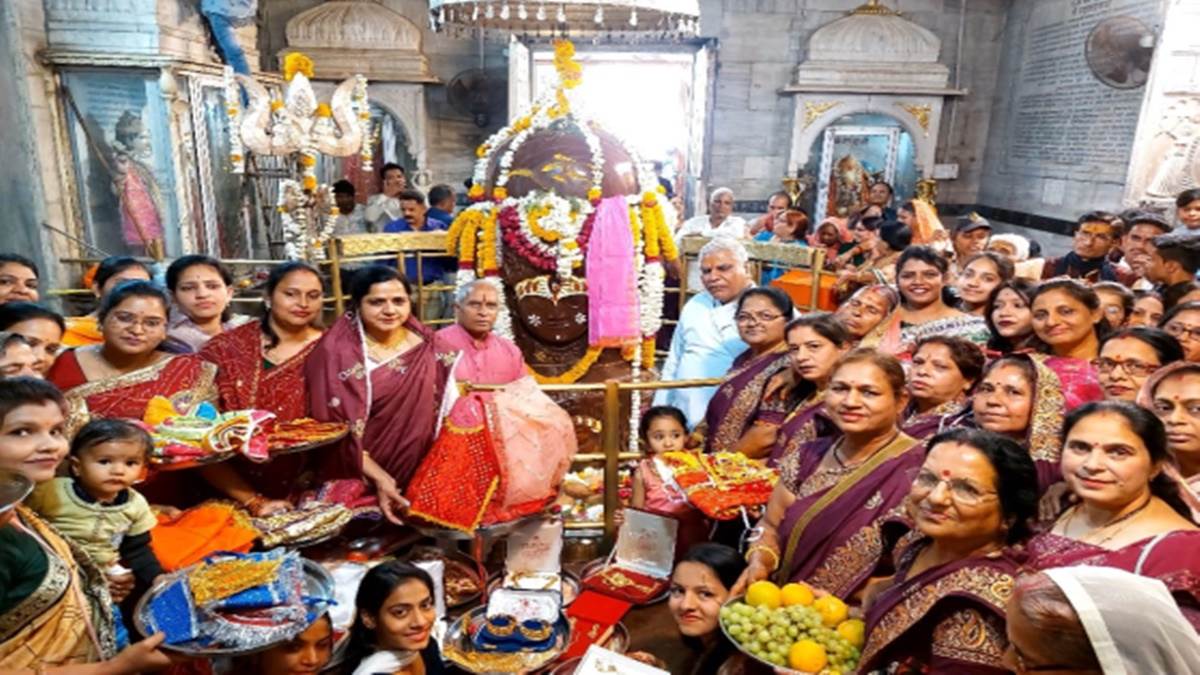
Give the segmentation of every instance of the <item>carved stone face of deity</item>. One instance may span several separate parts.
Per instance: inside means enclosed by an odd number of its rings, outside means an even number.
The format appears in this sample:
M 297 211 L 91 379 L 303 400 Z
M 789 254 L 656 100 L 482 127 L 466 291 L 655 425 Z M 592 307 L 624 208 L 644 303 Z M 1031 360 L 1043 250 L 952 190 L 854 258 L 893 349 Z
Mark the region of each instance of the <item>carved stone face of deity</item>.
M 586 336 L 588 303 L 585 279 L 576 276 L 560 279 L 550 273 L 528 277 L 515 285 L 514 290 L 518 310 L 517 315 L 524 326 L 537 340 L 553 345 L 565 345 Z

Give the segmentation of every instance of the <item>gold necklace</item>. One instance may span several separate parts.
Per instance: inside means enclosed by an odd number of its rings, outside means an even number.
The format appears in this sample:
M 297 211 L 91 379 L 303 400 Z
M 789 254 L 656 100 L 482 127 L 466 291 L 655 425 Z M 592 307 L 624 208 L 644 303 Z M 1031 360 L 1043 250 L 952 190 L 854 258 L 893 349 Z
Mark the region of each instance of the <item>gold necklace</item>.
M 1131 511 L 1089 531 L 1084 533 L 1078 539 L 1085 542 L 1086 538 L 1125 522 L 1125 526 L 1120 528 L 1096 542 L 1087 542 L 1099 547 L 1113 539 L 1127 528 L 1134 518 L 1148 507 L 1153 500 L 1153 495 L 1149 495 L 1143 503 Z M 1064 533 L 1066 533 L 1082 505 L 1074 507 L 1064 526 Z

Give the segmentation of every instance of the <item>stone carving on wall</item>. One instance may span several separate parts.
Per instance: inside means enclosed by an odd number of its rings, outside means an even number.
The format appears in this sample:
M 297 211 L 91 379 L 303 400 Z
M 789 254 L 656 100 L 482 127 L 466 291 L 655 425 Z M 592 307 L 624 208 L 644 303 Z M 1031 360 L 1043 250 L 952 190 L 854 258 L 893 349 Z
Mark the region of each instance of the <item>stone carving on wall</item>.
M 1165 114 L 1159 123 L 1158 132 L 1150 142 L 1163 151 L 1158 155 L 1162 158 L 1146 188 L 1147 195 L 1154 198 L 1173 199 L 1179 192 L 1200 186 L 1200 95 L 1178 99 L 1166 109 Z
M 930 116 L 933 107 L 929 104 L 913 104 L 902 102 L 897 102 L 896 106 L 906 111 L 911 117 L 917 121 L 926 136 L 928 136 Z
M 804 119 L 804 127 L 806 128 L 826 113 L 842 102 L 836 101 L 828 101 L 816 102 L 806 101 L 804 105 L 805 114 Z

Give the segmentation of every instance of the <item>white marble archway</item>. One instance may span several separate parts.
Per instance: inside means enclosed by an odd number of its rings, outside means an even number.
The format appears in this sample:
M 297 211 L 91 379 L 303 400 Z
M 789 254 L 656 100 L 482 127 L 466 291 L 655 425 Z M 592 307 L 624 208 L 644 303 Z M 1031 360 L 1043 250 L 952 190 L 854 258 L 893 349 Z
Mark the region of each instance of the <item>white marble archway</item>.
M 792 142 L 789 154 L 788 175 L 794 175 L 811 160 L 811 149 L 829 125 L 846 116 L 865 113 L 885 115 L 896 120 L 912 137 L 915 149 L 915 159 L 918 170 L 923 176 L 931 176 L 934 164 L 942 104 L 941 96 L 882 95 L 844 94 L 817 92 L 796 93 Z

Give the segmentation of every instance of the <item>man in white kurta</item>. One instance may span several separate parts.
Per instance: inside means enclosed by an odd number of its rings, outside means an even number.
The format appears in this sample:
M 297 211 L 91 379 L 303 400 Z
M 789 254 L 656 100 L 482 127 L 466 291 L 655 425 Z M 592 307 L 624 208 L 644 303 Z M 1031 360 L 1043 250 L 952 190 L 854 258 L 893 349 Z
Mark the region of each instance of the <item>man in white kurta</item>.
M 697 236 L 705 238 L 724 236 L 739 240 L 747 238 L 747 223 L 740 217 L 732 215 L 734 203 L 733 193 L 729 188 L 721 187 L 713 191 L 710 198 L 708 214 L 695 216 L 682 223 L 675 234 L 676 243 L 681 246 L 682 238 L 689 236 Z M 690 265 L 688 271 L 688 288 L 695 289 L 701 285 L 699 265 Z
M 748 254 L 740 242 L 726 237 L 716 237 L 701 250 L 699 265 L 704 291 L 690 299 L 682 310 L 662 372 L 662 381 L 724 377 L 728 373 L 735 358 L 748 347 L 740 338 L 734 317 L 737 299 L 741 292 L 753 285 L 747 270 Z M 683 411 L 691 428 L 704 419 L 707 406 L 717 388 L 713 387 L 659 390 L 654 399 L 655 405 L 672 405 Z

